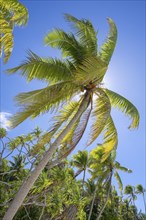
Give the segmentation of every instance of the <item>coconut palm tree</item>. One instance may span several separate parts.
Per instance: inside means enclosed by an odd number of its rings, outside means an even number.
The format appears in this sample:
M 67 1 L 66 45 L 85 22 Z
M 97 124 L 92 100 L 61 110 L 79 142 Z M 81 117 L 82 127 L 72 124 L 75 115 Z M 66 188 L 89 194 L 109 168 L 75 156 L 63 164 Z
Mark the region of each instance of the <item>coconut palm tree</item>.
M 112 177 L 114 176 L 117 181 L 120 190 L 122 193 L 123 187 L 122 181 L 118 172 L 118 170 L 119 170 L 130 173 L 132 172 L 131 170 L 125 167 L 121 166 L 121 165 L 119 162 L 115 161 L 116 157 L 116 152 L 114 149 L 109 156 L 105 161 L 101 163 L 103 156 L 102 156 L 104 153 L 104 149 L 100 146 L 98 146 L 98 147 L 92 150 L 90 154 L 92 163 L 90 165 L 91 170 L 90 171 L 92 174 L 92 178 L 98 179 L 97 180 L 97 184 L 91 205 L 91 207 L 89 215 L 88 220 L 90 220 L 95 199 L 97 191 L 99 187 L 106 188 L 107 193 L 106 198 L 102 207 L 97 217 L 97 220 L 99 220 L 106 206 L 110 195 L 111 189 Z
M 104 160 L 108 157 L 112 149 L 116 149 L 118 140 L 117 133 L 114 123 L 110 115 L 111 105 L 120 109 L 128 116 L 131 117 L 132 121 L 130 128 L 134 128 L 138 127 L 139 121 L 139 115 L 137 110 L 133 104 L 123 97 L 116 93 L 102 87 L 102 82 L 115 47 L 117 38 L 117 29 L 112 19 L 108 18 L 110 30 L 107 38 L 99 50 L 97 43 L 97 33 L 89 20 L 84 19 L 80 20 L 70 15 L 66 14 L 64 18 L 73 25 L 75 33 L 67 33 L 60 29 L 55 29 L 47 34 L 45 38 L 45 44 L 54 48 L 60 49 L 62 53 L 63 59 L 49 58 L 42 58 L 32 52 L 28 52 L 28 59 L 20 65 L 7 71 L 12 74 L 18 71 L 20 74 L 26 77 L 29 82 L 34 79 L 38 79 L 44 81 L 48 84 L 45 88 L 25 93 L 19 94 L 16 98 L 17 102 L 21 107 L 20 112 L 15 115 L 12 120 L 12 128 L 18 125 L 29 117 L 34 118 L 39 115 L 63 106 L 63 107 L 58 116 L 56 117 L 51 129 L 45 134 L 37 147 L 38 148 L 49 142 L 53 142 L 41 161 L 25 182 L 17 194 L 14 200 L 11 204 L 4 218 L 5 219 L 12 219 L 18 209 L 32 186 L 58 147 L 65 149 L 67 152 L 71 152 L 79 142 L 85 130 L 90 117 L 91 115 L 93 117 L 91 130 L 88 145 L 92 144 L 102 131 L 104 134 L 104 141 L 102 146 L 105 151 L 103 159 Z M 74 96 L 80 97 L 78 101 L 73 100 Z
M 137 218 L 135 212 L 136 212 L 136 208 L 135 201 L 137 198 L 137 196 L 135 194 L 135 187 L 131 186 L 132 185 L 127 185 L 125 188 L 124 192 L 127 196 L 128 194 L 131 202 L 132 201 L 133 204 L 131 206 L 132 212 L 134 216 L 133 217 L 134 220 L 138 219 Z
M 146 191 L 141 184 L 138 184 L 136 187 L 136 192 L 137 194 L 141 194 L 143 198 L 144 205 L 145 209 L 145 215 L 146 213 L 146 203 L 144 194 Z
M 77 154 L 73 156 L 73 158 L 71 162 L 72 165 L 78 169 L 77 173 L 78 175 L 82 172 L 83 172 L 82 187 L 84 188 L 85 179 L 86 171 L 87 167 L 89 163 L 88 152 L 84 150 L 85 151 L 78 151 L 78 152 Z
M 2 52 L 4 51 L 4 62 L 5 64 L 8 60 L 11 54 L 13 47 L 14 42 L 13 41 L 13 30 L 14 26 L 21 26 L 26 24 L 28 19 L 28 12 L 24 5 L 16 0 L 11 0 L 3 1 L 5 0 L 0 0 L 0 9 L 1 13 L 0 18 L 0 56 L 2 56 Z

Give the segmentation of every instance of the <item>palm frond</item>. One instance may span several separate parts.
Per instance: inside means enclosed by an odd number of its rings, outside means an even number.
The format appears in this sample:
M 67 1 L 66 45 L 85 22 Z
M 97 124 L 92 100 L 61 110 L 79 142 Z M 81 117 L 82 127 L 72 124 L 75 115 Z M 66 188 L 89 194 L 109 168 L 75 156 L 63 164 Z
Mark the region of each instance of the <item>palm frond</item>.
M 63 107 L 63 109 L 61 109 L 59 115 L 54 117 L 52 123 L 53 123 L 48 130 L 41 138 L 41 139 L 38 144 L 36 144 L 34 149 L 33 150 L 34 153 L 37 153 L 45 144 L 50 142 L 53 138 L 55 133 L 59 130 L 60 127 L 64 126 L 64 123 L 66 123 L 72 119 L 74 115 L 77 111 L 80 103 L 80 100 L 79 102 L 75 101 L 71 101 L 73 102 L 70 102 Z M 71 132 L 73 128 L 72 128 L 69 133 Z
M 65 137 L 62 141 L 63 142 L 61 144 L 65 145 L 64 153 L 66 150 L 67 154 L 68 154 L 72 152 L 77 145 L 81 139 L 85 131 L 89 120 L 90 115 L 92 108 L 91 110 L 91 106 L 89 106 L 81 116 L 79 120 L 78 120 L 76 124 L 74 124 L 74 125 L 70 131 Z
M 3 12 L 3 10 L 6 10 L 8 13 L 9 11 L 9 16 L 11 17 L 10 21 L 13 22 L 14 22 L 15 25 L 20 25 L 18 26 L 25 25 L 26 25 L 28 20 L 28 11 L 26 7 L 21 3 L 16 0 L 8 0 L 6 1 L 0 1 L 0 6 Z
M 11 25 L 10 26 L 9 22 L 6 21 L 4 17 L 3 18 L 1 14 L 0 23 L 0 39 L 1 55 L 2 57 L 2 51 L 4 51 L 4 62 L 5 64 L 8 60 L 11 54 L 13 47 L 14 42 L 13 41 L 13 33 L 12 33 L 13 31 Z
M 104 65 L 106 64 L 102 62 L 99 58 L 94 57 L 90 57 L 85 59 L 84 60 L 81 65 L 80 64 L 75 72 L 74 71 L 75 81 L 76 83 L 84 86 L 85 85 L 91 82 L 91 81 L 96 82 L 96 85 L 100 84 L 107 69 L 107 66 Z
M 76 146 L 82 137 L 86 129 L 89 119 L 92 109 L 91 106 L 89 106 L 82 115 L 80 119 L 79 123 L 74 133 L 72 140 L 72 144 L 74 144 L 71 146 Z
M 18 70 L 21 74 L 22 75 L 26 77 L 28 81 L 31 81 L 32 79 L 36 79 L 48 81 L 55 82 L 66 80 L 71 80 L 72 76 L 72 71 L 71 73 L 73 67 L 71 63 L 66 61 L 66 62 L 60 61 L 62 60 L 50 58 L 44 59 L 40 57 L 31 51 L 29 51 L 28 54 L 27 60 L 25 61 L 20 65 L 14 68 L 10 69 L 7 70 L 7 73 L 11 74 L 17 72 Z
M 4 52 L 4 63 L 6 63 L 10 57 L 13 47 L 14 42 L 13 41 L 13 29 L 14 25 L 20 25 L 18 26 L 24 25 L 27 23 L 28 19 L 28 12 L 24 5 L 19 2 L 16 0 L 10 0 L 4 1 L 0 0 L 0 12 L 1 10 L 0 19 L 0 51 L 0 56 L 2 56 L 2 52 Z
M 88 161 L 88 152 L 85 150 L 81 151 L 79 150 L 77 154 L 73 155 L 73 160 L 72 161 L 74 165 L 75 166 L 79 168 L 82 168 L 86 166 Z
M 97 55 L 97 33 L 94 28 L 92 24 L 89 20 L 85 19 L 82 19 L 80 20 L 71 15 L 67 14 L 65 14 L 65 19 L 69 22 L 73 23 L 73 27 L 77 30 L 76 34 L 80 43 L 92 54 L 95 55 Z
M 103 144 L 99 145 L 104 149 L 104 154 L 102 158 L 102 162 L 104 162 L 109 156 L 112 151 L 112 150 L 116 149 L 118 142 L 118 137 L 116 128 L 112 119 L 111 116 L 110 116 L 107 121 L 103 131 L 104 135 L 104 140 Z
M 110 30 L 107 38 L 105 42 L 101 47 L 100 50 L 99 55 L 102 60 L 108 64 L 111 58 L 115 48 L 117 39 L 117 29 L 115 24 L 111 18 L 107 18 L 110 28 Z
M 70 57 L 77 62 L 77 63 L 82 61 L 85 56 L 85 51 L 84 47 L 82 47 L 76 39 L 74 35 L 72 33 L 68 34 L 62 30 L 57 28 L 47 34 L 44 39 L 44 41 L 45 45 L 52 46 L 50 47 L 61 49 L 62 53 L 64 57 Z
M 122 192 L 123 188 L 123 184 L 121 179 L 117 171 L 114 172 L 114 177 L 115 177 L 118 183 L 120 191 Z
M 140 117 L 137 109 L 132 103 L 122 96 L 110 90 L 106 89 L 103 91 L 105 91 L 109 98 L 112 106 L 115 107 L 119 108 L 120 110 L 132 119 L 132 121 L 129 127 L 130 129 L 138 127 L 139 123 L 139 119 Z
M 132 170 L 129 169 L 120 165 L 120 163 L 116 161 L 115 164 L 116 169 L 120 170 L 125 172 L 132 173 Z
M 97 90 L 98 94 L 97 94 L 98 96 L 96 100 L 94 102 L 93 112 L 92 115 L 93 119 L 93 123 L 91 127 L 91 130 L 89 139 L 88 146 L 93 143 L 102 131 L 106 123 L 106 122 L 110 115 L 111 107 L 109 99 L 105 92 L 102 89 L 98 88 Z
M 17 102 L 17 104 L 21 107 L 21 111 L 14 115 L 11 120 L 12 124 L 12 127 L 15 127 L 29 117 L 34 118 L 42 113 L 48 112 L 50 110 L 54 111 L 52 110 L 56 109 L 65 102 L 66 102 L 77 92 L 79 88 L 74 84 L 72 82 L 66 81 L 67 82 L 56 83 L 58 84 L 51 85 L 43 89 L 37 90 L 30 92 L 25 93 L 21 93 L 15 98 Z

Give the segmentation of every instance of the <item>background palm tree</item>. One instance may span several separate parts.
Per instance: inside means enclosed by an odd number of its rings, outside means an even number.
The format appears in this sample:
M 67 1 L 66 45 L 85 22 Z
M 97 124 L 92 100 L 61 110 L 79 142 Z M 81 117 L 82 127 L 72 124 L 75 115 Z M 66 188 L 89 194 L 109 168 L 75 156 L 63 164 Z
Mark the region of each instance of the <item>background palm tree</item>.
M 0 0 L 0 13 L 1 11 L 0 18 L 0 56 L 2 56 L 2 52 L 4 51 L 4 62 L 6 63 L 8 60 L 11 54 L 13 47 L 14 42 L 13 41 L 13 30 L 14 26 L 22 26 L 26 24 L 28 20 L 28 12 L 26 8 L 23 4 L 16 0 L 11 0 L 3 1 L 5 0 Z
M 4 218 L 5 219 L 12 219 L 30 189 L 31 188 L 41 172 L 48 162 L 52 155 L 58 147 L 64 147 L 67 152 L 71 152 L 79 142 L 85 130 L 90 117 L 90 115 L 94 118 L 91 131 L 88 145 L 92 144 L 102 131 L 104 134 L 104 141 L 102 145 L 104 150 L 103 161 L 110 155 L 111 150 L 116 149 L 118 140 L 117 133 L 114 123 L 110 115 L 111 106 L 118 107 L 127 115 L 132 118 L 132 122 L 129 128 L 136 128 L 139 123 L 139 115 L 137 109 L 128 100 L 114 92 L 103 88 L 101 84 L 106 72 L 107 68 L 115 47 L 117 38 L 117 29 L 112 19 L 108 18 L 108 22 L 110 26 L 110 32 L 105 42 L 98 51 L 97 38 L 97 33 L 89 20 L 84 19 L 80 20 L 70 15 L 66 14 L 65 19 L 73 24 L 75 31 L 75 35 L 72 33 L 67 33 L 60 29 L 55 29 L 45 36 L 45 44 L 61 50 L 64 59 L 42 58 L 32 52 L 29 52 L 27 61 L 19 66 L 9 70 L 8 73 L 13 73 L 18 71 L 30 81 L 33 79 L 38 79 L 46 81 L 49 85 L 45 88 L 26 93 L 22 93 L 17 96 L 16 99 L 22 110 L 12 118 L 12 126 L 14 127 L 18 125 L 26 119 L 30 117 L 34 118 L 42 113 L 44 113 L 58 108 L 64 104 L 64 108 L 60 112 L 53 123 L 52 127 L 43 137 L 39 144 L 38 149 L 44 146 L 44 144 L 56 139 L 44 156 L 42 160 L 31 174 L 31 175 L 25 182 L 16 196 Z M 70 100 L 77 95 L 81 97 L 78 101 Z M 95 99 L 92 98 L 94 94 Z
M 103 204 L 98 214 L 97 219 L 98 220 L 101 218 L 102 213 L 103 213 L 109 199 L 110 193 L 111 193 L 112 179 L 113 175 L 116 179 L 120 190 L 122 193 L 123 187 L 122 181 L 118 172 L 118 170 L 119 170 L 130 173 L 132 172 L 131 170 L 125 167 L 121 166 L 121 164 L 115 160 L 116 158 L 116 152 L 114 149 L 111 153 L 107 159 L 103 162 L 102 161 L 104 150 L 101 145 L 96 148 L 94 149 L 90 152 L 90 160 L 92 161 L 90 164 L 90 173 L 92 174 L 92 178 L 93 178 L 97 179 L 97 183 L 91 206 L 90 212 L 89 215 L 88 220 L 90 220 L 94 203 L 94 199 L 96 198 L 96 194 L 99 187 L 104 189 L 105 187 L 106 191 L 105 193 L 104 191 L 104 197 L 106 194 L 106 199 L 103 200 Z
M 136 212 L 136 208 L 135 201 L 137 198 L 135 194 L 135 188 L 133 186 L 129 185 L 128 184 L 125 188 L 124 192 L 127 196 L 128 194 L 130 198 L 130 202 L 131 200 L 133 204 L 130 208 L 132 209 L 132 212 L 134 216 L 134 218 L 133 216 L 134 220 L 138 219 L 137 218 L 135 214 Z
M 146 191 L 141 184 L 138 184 L 136 187 L 136 192 L 137 194 L 141 194 L 143 198 L 145 210 L 145 215 L 146 213 L 146 206 L 145 195 L 144 194 Z
M 78 151 L 78 153 L 74 155 L 72 160 L 71 163 L 74 167 L 78 169 L 77 174 L 78 175 L 82 172 L 83 172 L 82 187 L 84 191 L 84 186 L 85 180 L 86 170 L 88 166 L 89 163 L 88 152 L 84 150 L 85 151 Z

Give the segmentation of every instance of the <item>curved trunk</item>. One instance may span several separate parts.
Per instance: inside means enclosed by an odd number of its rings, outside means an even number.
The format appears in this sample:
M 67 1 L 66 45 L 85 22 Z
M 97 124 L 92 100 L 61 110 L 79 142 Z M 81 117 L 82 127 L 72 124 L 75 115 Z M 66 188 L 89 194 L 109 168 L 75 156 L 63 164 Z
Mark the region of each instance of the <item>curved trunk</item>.
M 89 214 L 88 219 L 89 220 L 91 219 L 92 212 L 94 204 L 95 198 L 96 198 L 96 194 L 98 187 L 98 185 L 96 185 L 96 186 L 93 197 L 91 205 Z
M 54 142 L 50 148 L 45 154 L 43 158 L 38 165 L 31 173 L 29 177 L 25 180 L 19 190 L 14 199 L 10 205 L 6 213 L 3 218 L 3 220 L 12 220 L 19 208 L 22 204 L 29 191 L 47 164 L 52 155 L 59 145 L 65 136 L 70 130 L 74 124 L 80 117 L 87 107 L 89 102 L 90 95 L 89 91 L 88 93 L 86 93 L 84 98 L 81 103 L 77 112 L 74 116 L 70 122 Z
M 99 220 L 100 219 L 103 212 L 107 204 L 110 193 L 111 187 L 112 174 L 111 174 L 109 182 L 109 187 L 107 195 L 106 200 L 100 212 L 99 213 L 99 214 L 96 220 Z

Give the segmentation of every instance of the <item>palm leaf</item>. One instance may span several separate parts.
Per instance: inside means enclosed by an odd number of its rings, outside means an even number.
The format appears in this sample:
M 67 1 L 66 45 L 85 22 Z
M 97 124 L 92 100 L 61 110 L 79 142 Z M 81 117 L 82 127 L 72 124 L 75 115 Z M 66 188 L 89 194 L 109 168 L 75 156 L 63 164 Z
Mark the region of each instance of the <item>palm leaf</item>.
M 60 29 L 54 29 L 54 30 L 50 32 L 45 36 L 44 41 L 45 45 L 52 46 L 50 47 L 61 49 L 62 53 L 64 57 L 71 57 L 74 61 L 81 62 L 85 56 L 85 51 L 84 47 L 81 46 L 72 33 L 68 34 L 62 30 Z
M 103 91 L 105 91 L 109 98 L 112 106 L 115 107 L 117 107 L 128 116 L 132 119 L 132 121 L 129 127 L 130 129 L 138 127 L 139 123 L 139 115 L 138 111 L 134 105 L 132 103 L 122 96 L 110 90 L 106 89 Z
M 22 75 L 26 77 L 28 81 L 31 81 L 32 79 L 36 79 L 54 82 L 56 82 L 64 80 L 70 80 L 72 76 L 71 70 L 73 67 L 73 65 L 69 62 L 64 62 L 58 59 L 48 58 L 49 59 L 44 59 L 40 57 L 31 51 L 29 51 L 28 54 L 27 60 L 20 65 L 14 68 L 7 70 L 7 72 L 11 74 L 16 72 L 19 71 L 20 71 Z
M 1 56 L 2 54 L 3 49 L 4 51 L 4 62 L 5 64 L 8 60 L 11 54 L 13 47 L 13 35 L 12 31 L 13 31 L 11 26 L 10 26 L 9 22 L 6 21 L 4 17 L 3 18 L 1 14 L 0 23 L 0 38 L 1 46 L 0 44 L 1 50 Z
M 117 29 L 115 24 L 111 18 L 107 18 L 110 28 L 109 34 L 104 44 L 101 46 L 99 54 L 100 58 L 106 63 L 109 64 L 109 62 L 111 58 L 115 48 L 117 39 Z
M 75 77 L 75 83 L 80 84 L 78 85 L 83 85 L 83 86 L 90 83 L 91 81 L 94 82 L 95 80 L 96 85 L 100 84 L 102 80 L 106 70 L 107 70 L 107 66 L 104 65 L 106 64 L 102 62 L 99 58 L 94 57 L 90 57 L 85 59 L 84 60 L 81 65 L 79 65 L 77 69 L 74 73 Z
M 61 144 L 66 147 L 64 148 L 63 153 L 65 156 L 66 154 L 69 155 L 74 149 L 77 145 L 81 139 L 85 131 L 89 120 L 90 115 L 92 108 L 91 110 L 91 106 L 89 106 L 85 111 L 77 122 L 72 128 L 69 133 L 65 136 L 65 138 L 63 139 Z
M 108 97 L 102 89 L 98 88 L 97 90 L 98 94 L 97 93 L 98 97 L 94 102 L 93 111 L 92 115 L 93 119 L 92 118 L 93 122 L 91 129 L 88 145 L 88 146 L 93 143 L 102 131 L 110 114 L 111 108 L 110 102 Z
M 28 17 L 28 12 L 24 5 L 20 3 L 16 0 L 8 0 L 6 1 L 0 0 L 0 8 L 1 12 L 0 17 L 0 44 L 1 42 L 0 48 L 1 46 L 0 56 L 2 56 L 2 52 L 4 51 L 4 62 L 5 64 L 8 60 L 11 54 L 13 47 L 13 29 L 14 25 L 20 25 L 18 26 L 24 25 L 27 23 Z
M 108 119 L 103 131 L 104 135 L 104 141 L 102 145 L 100 146 L 103 148 L 104 152 L 104 154 L 102 158 L 102 162 L 104 162 L 109 156 L 112 151 L 112 150 L 116 149 L 118 142 L 117 130 L 116 129 L 113 121 L 111 117 L 111 115 Z
M 122 192 L 123 188 L 123 184 L 121 179 L 117 171 L 114 172 L 114 177 L 115 177 L 118 183 L 120 191 Z
M 76 85 L 71 82 L 65 81 L 67 82 L 56 83 L 58 84 L 51 85 L 43 89 L 37 90 L 30 92 L 25 93 L 21 93 L 15 98 L 19 106 L 21 106 L 21 111 L 12 117 L 11 121 L 12 123 L 12 127 L 15 127 L 29 117 L 30 117 L 34 118 L 42 113 L 49 112 L 47 111 L 52 110 L 53 111 L 56 107 L 56 109 L 65 102 L 66 102 L 77 92 L 78 88 Z
M 73 102 L 70 102 L 63 107 L 64 108 L 60 110 L 60 114 L 59 115 L 54 117 L 53 121 L 53 125 L 51 125 L 47 132 L 44 134 L 38 144 L 36 144 L 33 150 L 33 153 L 37 153 L 46 143 L 48 143 L 53 139 L 54 135 L 59 129 L 63 124 L 64 127 L 64 123 L 66 123 L 72 119 L 74 115 L 77 111 L 80 103 L 80 100 L 79 102 L 75 101 L 71 101 Z M 72 131 L 72 130 L 73 129 L 69 130 Z
M 120 165 L 120 163 L 116 161 L 115 164 L 116 169 L 120 170 L 125 172 L 132 173 L 132 170 L 129 169 Z
M 73 16 L 69 15 L 70 14 L 65 14 L 65 19 L 69 22 L 73 23 L 73 27 L 77 30 L 76 34 L 78 37 L 80 43 L 86 48 L 88 52 L 92 53 L 93 55 L 97 55 L 97 33 L 94 28 L 91 22 L 88 20 L 83 19 L 79 20 Z
M 26 7 L 21 3 L 16 0 L 8 0 L 6 1 L 0 1 L 0 8 L 1 6 L 2 10 L 4 10 L 8 11 L 11 17 L 11 22 L 15 22 L 13 23 L 20 26 L 22 25 L 25 25 L 27 23 L 28 19 L 28 11 Z

